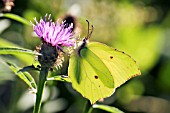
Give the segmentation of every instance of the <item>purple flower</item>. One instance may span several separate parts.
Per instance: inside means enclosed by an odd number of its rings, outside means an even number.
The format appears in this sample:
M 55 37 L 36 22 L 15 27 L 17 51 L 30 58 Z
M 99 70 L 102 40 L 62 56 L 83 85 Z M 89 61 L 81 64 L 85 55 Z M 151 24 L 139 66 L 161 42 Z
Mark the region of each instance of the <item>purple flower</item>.
M 73 39 L 72 38 L 74 34 L 72 31 L 73 25 L 72 23 L 69 27 L 66 28 L 63 21 L 61 24 L 57 21 L 56 23 L 54 22 L 52 22 L 51 18 L 50 20 L 51 15 L 49 15 L 49 16 L 46 14 L 43 21 L 42 17 L 38 23 L 35 17 L 34 19 L 36 23 L 35 26 L 33 23 L 33 28 L 35 33 L 45 42 L 52 45 L 52 46 L 59 47 L 59 48 L 63 46 L 68 46 L 66 47 L 73 46 L 75 45 L 75 40 Z M 47 20 L 47 15 L 48 17 L 48 18 Z

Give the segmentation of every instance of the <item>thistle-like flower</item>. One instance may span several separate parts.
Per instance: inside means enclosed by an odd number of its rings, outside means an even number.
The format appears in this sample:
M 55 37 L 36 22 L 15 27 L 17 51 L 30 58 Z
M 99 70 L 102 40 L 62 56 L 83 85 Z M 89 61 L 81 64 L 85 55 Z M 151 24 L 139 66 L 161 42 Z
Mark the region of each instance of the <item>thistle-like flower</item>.
M 57 21 L 56 23 L 54 22 L 52 22 L 51 18 L 50 20 L 51 15 L 49 15 L 49 16 L 46 14 L 43 21 L 43 19 L 40 19 L 40 20 L 39 24 L 36 19 L 35 17 L 34 19 L 36 23 L 36 25 L 33 24 L 33 28 L 35 33 L 44 41 L 47 43 L 52 45 L 53 46 L 59 47 L 64 46 L 73 46 L 75 42 L 74 38 L 73 40 L 72 38 L 74 34 L 72 31 L 73 25 L 74 24 L 72 24 L 66 28 L 63 21 L 61 24 Z M 48 17 L 47 19 L 47 15 Z
M 58 22 L 53 22 L 50 17 L 52 16 L 46 14 L 43 20 L 41 17 L 40 22 L 38 22 L 35 17 L 34 19 L 36 23 L 37 24 L 33 24 L 33 27 L 34 31 L 42 41 L 42 44 L 39 51 L 42 55 L 43 56 L 38 56 L 38 60 L 42 66 L 49 67 L 49 68 L 55 65 L 59 55 L 62 50 L 63 45 L 64 46 L 67 47 L 74 46 L 75 44 L 75 39 L 72 38 L 74 34 L 72 31 L 73 25 L 74 24 L 69 25 L 69 26 L 63 23 L 65 22 L 62 22 L 61 24 L 57 21 Z M 67 26 L 69 27 L 64 27 Z

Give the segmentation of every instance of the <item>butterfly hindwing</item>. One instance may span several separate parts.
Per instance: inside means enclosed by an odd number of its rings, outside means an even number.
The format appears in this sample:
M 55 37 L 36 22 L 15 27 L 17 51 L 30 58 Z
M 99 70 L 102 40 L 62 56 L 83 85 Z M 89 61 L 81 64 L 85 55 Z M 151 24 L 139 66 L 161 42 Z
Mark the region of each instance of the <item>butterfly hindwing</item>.
M 102 61 L 92 52 L 86 48 L 83 48 L 80 52 L 81 57 L 75 53 L 71 55 L 70 61 L 69 64 L 69 70 L 68 74 L 72 82 L 72 84 L 73 88 L 77 90 L 79 92 L 85 97 L 87 98 L 93 103 L 102 98 L 108 97 L 113 94 L 114 90 L 114 82 L 113 77 L 112 77 L 110 72 Z

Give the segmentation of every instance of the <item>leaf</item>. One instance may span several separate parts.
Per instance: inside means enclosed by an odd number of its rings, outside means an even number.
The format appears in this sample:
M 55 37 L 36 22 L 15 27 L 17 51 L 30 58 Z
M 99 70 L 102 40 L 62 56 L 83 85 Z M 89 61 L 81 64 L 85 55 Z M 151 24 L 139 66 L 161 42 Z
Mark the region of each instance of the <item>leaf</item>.
M 115 107 L 108 106 L 106 105 L 101 105 L 95 104 L 91 107 L 101 109 L 111 113 L 124 113 L 124 112 Z
M 24 54 L 13 54 L 13 55 L 23 62 L 29 65 L 30 65 L 30 61 L 33 61 L 34 59 L 32 55 Z M 2 47 L 11 48 L 17 48 L 15 47 L 20 48 L 21 48 L 19 45 L 15 44 L 4 39 L 0 38 L 0 43 L 1 41 L 0 46 L 0 47 L 4 48 Z
M 13 43 L 8 41 L 9 40 L 6 40 L 2 37 L 0 37 L 0 43 L 1 41 L 0 46 L 1 47 L 19 47 L 19 45 Z
M 6 14 L 0 13 L 0 17 L 6 17 L 14 20 L 24 24 L 27 25 L 31 26 L 29 25 L 31 25 L 29 21 L 24 18 L 14 14 L 10 13 L 4 13 Z
M 91 42 L 87 43 L 85 42 L 72 54 L 70 58 L 69 65 L 68 74 L 71 80 L 73 88 L 74 88 L 79 92 L 93 104 L 98 100 L 102 98 L 105 98 L 110 96 L 114 93 L 115 89 L 121 85 L 129 79 L 135 76 L 140 75 L 140 71 L 138 65 L 137 65 L 135 60 L 134 60 L 128 55 L 123 52 L 117 50 L 103 44 L 95 42 Z M 85 45 L 84 47 L 82 46 Z
M 27 72 L 17 72 L 21 69 L 20 68 L 13 64 L 9 62 L 6 62 L 11 70 L 21 79 L 28 85 L 31 89 L 36 90 L 37 88 L 34 78 Z
M 20 48 L 9 48 L 1 47 L 0 50 L 0 54 L 27 54 L 36 55 L 34 54 L 38 55 L 42 55 L 40 53 L 32 51 L 32 50 Z
M 24 72 L 32 70 L 40 71 L 40 68 L 37 68 L 33 65 L 29 66 L 26 66 L 19 70 L 18 72 Z
M 64 77 L 61 75 L 62 76 L 59 75 L 57 76 L 47 78 L 48 81 L 53 80 L 66 82 L 71 82 L 70 78 L 68 77 Z

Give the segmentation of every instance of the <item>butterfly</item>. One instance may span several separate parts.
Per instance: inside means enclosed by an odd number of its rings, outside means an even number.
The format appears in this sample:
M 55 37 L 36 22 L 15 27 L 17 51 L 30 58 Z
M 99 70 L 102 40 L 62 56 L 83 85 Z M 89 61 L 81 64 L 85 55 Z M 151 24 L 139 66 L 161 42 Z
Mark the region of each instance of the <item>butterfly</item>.
M 124 83 L 128 80 L 133 77 L 141 74 L 140 70 L 135 60 L 129 55 L 123 52 L 98 42 L 90 42 L 89 40 L 91 36 L 93 29 L 93 25 L 90 33 L 89 24 L 87 20 L 88 24 L 88 31 L 87 36 L 83 39 L 82 43 L 74 52 L 70 57 L 68 71 L 68 76 L 70 77 L 72 84 L 73 88 L 83 95 L 82 96 L 90 100 L 90 101 L 93 105 L 97 100 L 111 96 L 115 91 L 115 89 Z

